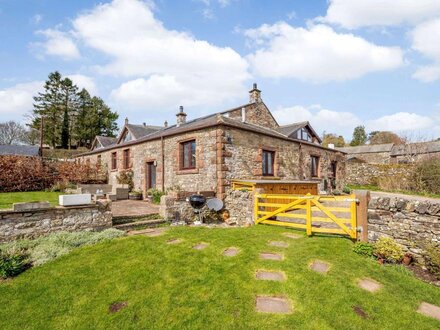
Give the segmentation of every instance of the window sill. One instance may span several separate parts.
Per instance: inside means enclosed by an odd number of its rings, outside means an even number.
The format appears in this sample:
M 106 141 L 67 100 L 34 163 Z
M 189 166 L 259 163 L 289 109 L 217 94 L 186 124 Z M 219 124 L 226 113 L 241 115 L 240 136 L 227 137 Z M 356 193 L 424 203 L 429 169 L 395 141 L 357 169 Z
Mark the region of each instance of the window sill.
M 199 173 L 199 169 L 195 168 L 196 169 L 182 169 L 178 170 L 176 174 L 178 175 L 191 174 L 197 174 Z

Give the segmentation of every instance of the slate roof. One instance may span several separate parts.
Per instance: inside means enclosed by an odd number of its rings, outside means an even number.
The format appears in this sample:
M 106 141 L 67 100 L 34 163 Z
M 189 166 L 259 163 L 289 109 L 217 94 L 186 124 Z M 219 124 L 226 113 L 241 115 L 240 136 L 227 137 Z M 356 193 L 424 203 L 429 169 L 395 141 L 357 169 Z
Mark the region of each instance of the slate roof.
M 105 147 L 115 144 L 117 139 L 113 137 L 100 136 L 96 136 L 96 138 L 103 148 L 104 147 Z
M 350 147 L 338 147 L 334 149 L 341 151 L 342 151 L 348 154 L 355 154 L 370 153 L 391 152 L 392 149 L 394 144 L 392 143 L 388 143 L 390 144 L 367 145 Z
M 40 150 L 39 146 L 25 145 L 0 145 L 0 155 L 11 155 L 32 156 L 39 156 L 40 154 Z
M 396 145 L 392 148 L 391 152 L 391 156 L 395 156 L 413 154 L 420 154 L 440 152 L 440 141 L 428 141 L 430 142 L 425 142 L 413 143 L 402 145 Z
M 148 135 L 157 131 L 161 130 L 163 127 L 148 125 L 143 125 L 127 124 L 126 126 L 127 128 L 131 133 L 134 139 L 138 139 Z

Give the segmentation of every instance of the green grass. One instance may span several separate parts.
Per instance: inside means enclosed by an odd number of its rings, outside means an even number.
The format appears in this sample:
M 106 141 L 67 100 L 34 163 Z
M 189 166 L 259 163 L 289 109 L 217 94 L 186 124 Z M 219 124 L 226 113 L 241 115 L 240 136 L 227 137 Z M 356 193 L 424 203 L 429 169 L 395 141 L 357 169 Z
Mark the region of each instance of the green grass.
M 58 192 L 52 192 L 36 191 L 31 192 L 18 192 L 4 193 L 0 193 L 0 209 L 4 209 L 11 208 L 13 203 L 25 202 L 48 201 L 53 205 L 58 205 L 58 196 L 62 193 Z
M 425 197 L 440 198 L 440 194 L 436 194 L 420 192 L 413 191 L 397 190 L 385 190 L 375 185 L 347 185 L 350 189 L 355 190 L 361 190 L 380 191 L 394 193 L 398 193 L 402 194 L 411 195 L 421 196 Z
M 438 329 L 439 321 L 415 313 L 421 300 L 440 306 L 440 289 L 417 280 L 403 268 L 379 265 L 375 261 L 356 255 L 352 250 L 353 243 L 346 239 L 335 237 L 316 237 L 292 240 L 279 235 L 287 229 L 265 226 L 255 226 L 250 228 L 208 229 L 204 228 L 172 227 L 162 236 L 151 238 L 143 236 L 124 237 L 93 246 L 80 248 L 45 265 L 31 269 L 14 279 L 0 284 L 0 329 L 7 329 L 391 329 Z M 279 295 L 289 297 L 294 305 L 294 313 L 290 315 L 259 314 L 255 312 L 255 299 L 256 295 Z M 288 275 L 285 282 L 256 281 L 253 276 L 257 269 L 282 270 Z M 385 285 L 379 292 L 373 294 L 356 287 L 356 279 L 369 276 Z M 330 272 L 324 276 L 308 270 L 308 264 L 316 258 L 331 263 Z M 285 261 L 259 260 L 258 254 L 263 251 L 284 251 Z M 291 243 L 287 250 L 267 246 L 267 240 L 284 240 Z M 220 254 L 226 247 L 239 247 L 242 251 L 235 257 L 226 258 Z M 109 305 L 115 302 L 127 302 L 128 306 L 114 314 L 109 313 Z M 355 305 L 360 307 L 370 316 L 364 319 L 352 311 Z M 201 241 L 211 243 L 206 249 L 200 251 L 190 248 Z M 176 245 L 166 245 L 169 238 L 184 238 L 183 242 Z

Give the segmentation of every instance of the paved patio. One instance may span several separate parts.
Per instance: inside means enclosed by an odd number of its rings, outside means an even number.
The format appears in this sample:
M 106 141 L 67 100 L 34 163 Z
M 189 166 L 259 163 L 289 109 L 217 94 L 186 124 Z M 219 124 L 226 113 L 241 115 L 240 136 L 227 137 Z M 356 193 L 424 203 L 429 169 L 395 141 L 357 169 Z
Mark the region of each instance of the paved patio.
M 153 204 L 147 201 L 131 200 L 120 200 L 112 202 L 112 212 L 114 217 L 120 217 L 133 216 L 137 217 L 146 215 L 155 214 L 159 213 L 159 205 Z

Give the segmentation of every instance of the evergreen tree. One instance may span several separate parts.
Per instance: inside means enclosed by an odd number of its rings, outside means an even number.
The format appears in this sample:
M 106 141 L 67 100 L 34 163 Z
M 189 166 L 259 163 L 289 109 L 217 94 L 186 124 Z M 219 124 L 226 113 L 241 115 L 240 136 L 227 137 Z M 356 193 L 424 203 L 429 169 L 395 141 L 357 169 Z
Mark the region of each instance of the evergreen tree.
M 70 148 L 72 144 L 72 135 L 74 124 L 75 119 L 77 114 L 79 105 L 78 94 L 78 87 L 68 78 L 64 78 L 61 83 L 61 92 L 63 100 L 63 120 L 61 134 L 61 144 L 64 149 Z
M 359 126 L 355 127 L 352 140 L 350 144 L 351 146 L 355 146 L 364 145 L 367 141 L 367 135 L 365 131 L 365 127 L 361 125 L 362 126 Z

